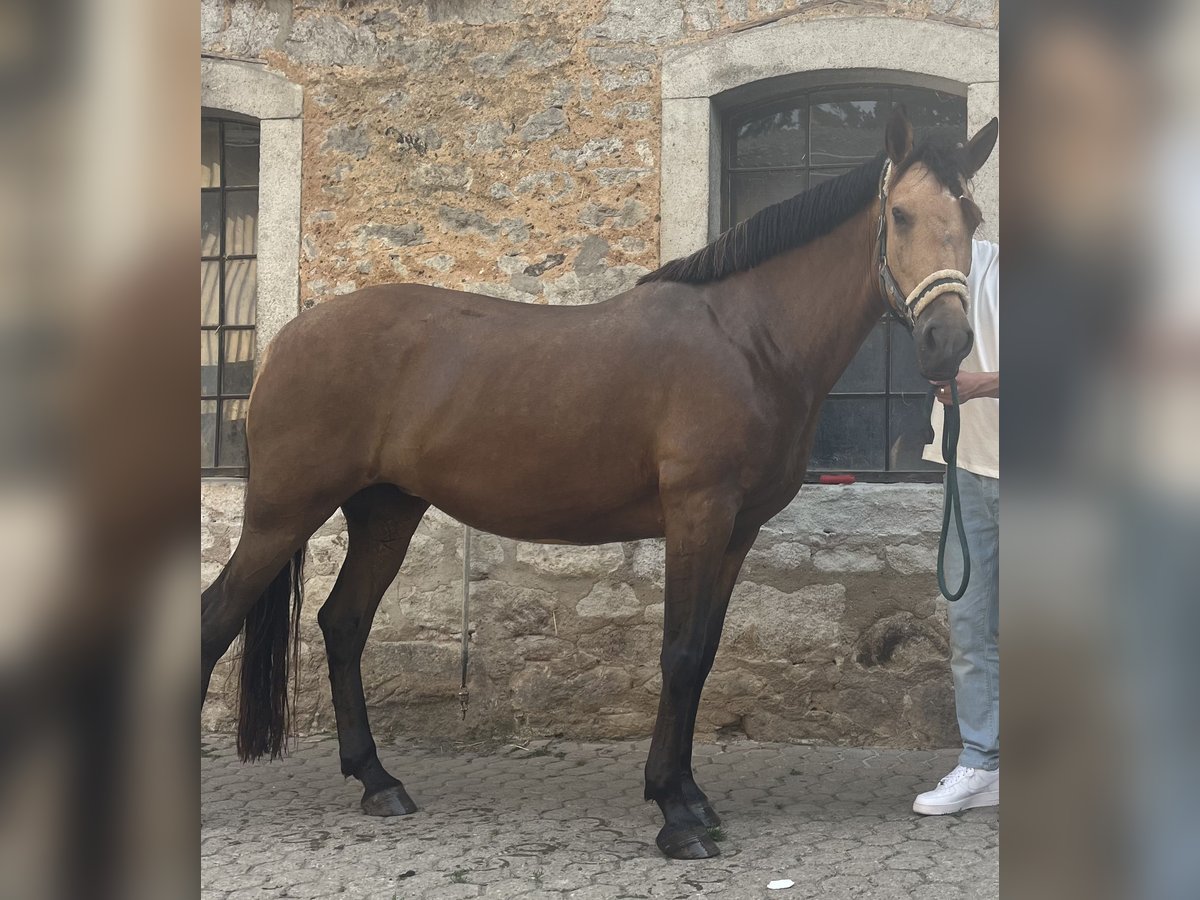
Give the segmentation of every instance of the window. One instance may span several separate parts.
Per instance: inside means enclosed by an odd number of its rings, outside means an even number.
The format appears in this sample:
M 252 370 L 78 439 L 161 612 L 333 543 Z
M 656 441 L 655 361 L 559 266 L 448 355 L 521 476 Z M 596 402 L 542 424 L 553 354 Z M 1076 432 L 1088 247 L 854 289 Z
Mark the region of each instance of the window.
M 837 176 L 874 157 L 884 146 L 884 129 L 894 104 L 905 105 L 917 141 L 936 131 L 948 132 L 959 140 L 966 140 L 967 98 L 931 90 L 896 86 L 865 84 L 809 90 L 729 112 L 724 121 L 722 228 L 726 228 L 825 179 Z M 823 405 L 810 462 L 810 472 L 850 472 L 869 480 L 936 480 L 941 467 L 921 460 L 927 422 L 926 396 L 929 385 L 918 373 L 911 338 L 901 325 L 883 316 Z
M 257 288 L 257 237 L 259 157 L 259 126 L 251 121 L 203 117 L 201 139 L 201 465 L 203 474 L 241 475 L 246 473 L 245 420 L 254 367 L 256 296 Z

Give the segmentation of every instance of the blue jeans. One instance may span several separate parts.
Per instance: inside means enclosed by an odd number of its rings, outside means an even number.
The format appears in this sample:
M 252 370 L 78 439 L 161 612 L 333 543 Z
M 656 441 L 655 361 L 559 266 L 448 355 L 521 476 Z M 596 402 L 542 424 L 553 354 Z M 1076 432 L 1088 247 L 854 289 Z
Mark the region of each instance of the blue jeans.
M 951 666 L 955 688 L 956 710 L 963 746 L 959 759 L 961 766 L 995 771 L 999 766 L 999 532 L 999 480 L 959 469 L 958 482 L 971 565 L 970 583 L 964 595 L 956 602 L 949 604 L 949 622 L 951 645 Z M 961 581 L 962 561 L 956 532 L 952 527 L 946 551 L 946 577 L 948 588 L 955 589 Z

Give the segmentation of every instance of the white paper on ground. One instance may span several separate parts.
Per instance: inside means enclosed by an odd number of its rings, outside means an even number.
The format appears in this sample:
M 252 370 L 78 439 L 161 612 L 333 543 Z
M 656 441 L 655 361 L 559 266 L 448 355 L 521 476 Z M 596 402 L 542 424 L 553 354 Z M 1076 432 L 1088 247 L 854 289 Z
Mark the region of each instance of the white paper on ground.
M 768 883 L 767 887 L 771 890 L 777 890 L 786 889 L 794 886 L 794 881 L 787 879 L 783 879 L 779 880 L 775 880 Z

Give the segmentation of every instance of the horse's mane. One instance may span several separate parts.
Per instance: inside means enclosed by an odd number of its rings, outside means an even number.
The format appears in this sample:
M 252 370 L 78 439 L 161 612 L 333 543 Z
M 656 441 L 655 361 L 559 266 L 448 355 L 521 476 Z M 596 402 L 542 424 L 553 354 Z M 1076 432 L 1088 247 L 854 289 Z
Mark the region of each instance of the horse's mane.
M 876 199 L 886 154 L 882 153 L 852 170 L 766 208 L 726 231 L 706 247 L 688 256 L 670 261 L 639 279 L 639 284 L 661 281 L 701 284 L 719 281 L 733 274 L 751 269 L 770 258 L 826 235 L 858 212 L 869 202 Z M 965 153 L 961 145 L 941 136 L 932 136 L 920 144 L 894 172 L 893 181 L 918 162 L 924 163 L 942 184 L 960 196 L 967 169 Z

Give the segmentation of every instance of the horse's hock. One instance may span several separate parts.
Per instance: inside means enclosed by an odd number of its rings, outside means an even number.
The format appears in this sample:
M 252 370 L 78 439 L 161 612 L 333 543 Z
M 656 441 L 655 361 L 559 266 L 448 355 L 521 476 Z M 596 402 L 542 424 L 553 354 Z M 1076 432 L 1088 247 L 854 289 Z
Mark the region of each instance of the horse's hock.
M 384 597 L 363 657 L 364 684 L 376 734 L 477 738 L 564 735 L 579 739 L 642 737 L 652 729 L 659 694 L 663 551 L 659 541 L 584 547 L 525 544 L 476 533 L 472 543 L 472 610 L 471 705 L 463 724 L 457 700 L 461 602 L 462 526 L 432 510 L 416 535 L 400 575 Z M 857 485 L 850 489 L 812 486 L 766 527 L 749 556 L 732 601 L 720 653 L 703 695 L 697 734 L 744 733 L 754 738 L 913 747 L 953 744 L 954 726 L 944 609 L 930 575 L 936 553 L 940 487 L 933 485 Z M 316 614 L 346 553 L 346 529 L 339 513 L 309 541 L 298 723 L 303 731 L 327 732 L 335 726 Z M 215 577 L 237 541 L 242 505 L 242 485 L 232 481 L 209 484 L 202 516 L 204 583 Z M 217 671 L 204 713 L 206 727 L 228 731 L 234 724 L 234 686 L 226 660 Z
M 689 253 L 714 235 L 720 221 L 718 96 L 796 76 L 807 86 L 865 79 L 955 90 L 965 98 L 972 132 L 998 107 L 994 58 L 976 48 L 994 38 L 999 3 L 989 0 L 877 3 L 816 4 L 686 0 L 564 0 L 553 8 L 528 0 L 442 0 L 408 4 L 263 3 L 258 0 L 201 0 L 202 47 L 208 53 L 253 62 L 206 61 L 265 70 L 303 91 L 302 111 L 266 112 L 230 100 L 230 110 L 266 120 L 260 177 L 264 193 L 299 166 L 294 232 L 287 232 L 280 205 L 259 211 L 259 337 L 305 307 L 373 283 L 415 281 L 535 303 L 574 304 L 609 298 L 661 263 L 660 252 Z M 933 578 L 941 487 L 935 484 L 810 486 L 764 529 L 744 566 L 697 723 L 699 735 L 744 732 L 756 738 L 917 747 L 956 743 L 944 613 Z M 462 527 L 432 510 L 418 530 L 400 575 L 384 598 L 363 658 L 365 691 L 376 735 L 645 737 L 652 728 L 659 694 L 663 553 L 659 542 L 579 548 L 522 544 L 477 534 L 473 545 L 471 703 L 465 724 L 457 707 Z M 331 731 L 334 723 L 317 614 L 347 549 L 340 513 L 309 542 L 299 725 L 305 731 Z M 209 478 L 202 485 L 202 561 L 205 586 L 226 563 L 240 532 L 243 483 Z M 217 670 L 204 712 L 205 726 L 229 730 L 235 719 L 228 658 Z M 975 191 L 994 235 L 998 219 L 994 156 Z M 943 69 L 951 58 L 982 70 L 954 87 Z M 702 59 L 664 75 L 664 60 L 684 58 L 693 47 Z M 917 27 L 937 29 L 937 40 L 897 39 Z M 692 73 L 705 84 L 680 84 L 677 72 Z M 782 52 L 750 46 L 760 34 Z M 294 154 L 284 143 L 303 124 Z

